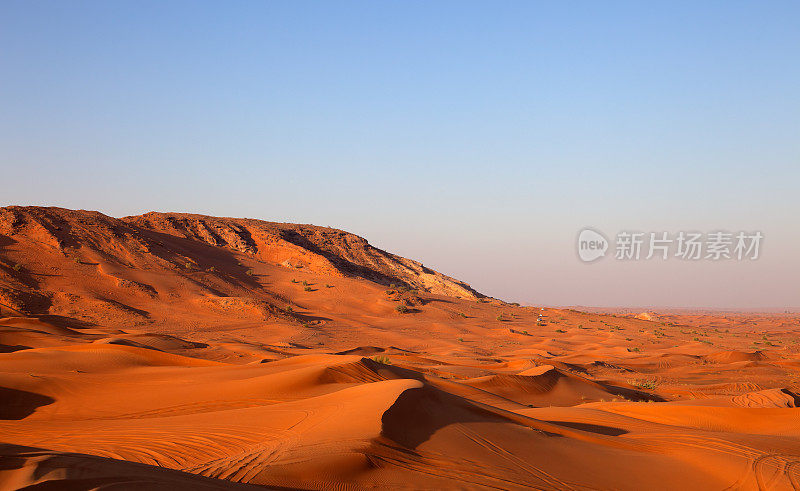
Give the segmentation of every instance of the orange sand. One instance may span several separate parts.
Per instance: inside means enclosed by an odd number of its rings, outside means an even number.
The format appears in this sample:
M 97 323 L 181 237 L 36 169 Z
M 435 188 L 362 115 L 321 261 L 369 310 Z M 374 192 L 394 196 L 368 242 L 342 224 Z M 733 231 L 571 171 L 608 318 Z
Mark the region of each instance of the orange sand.
M 800 485 L 800 318 L 795 314 L 743 314 L 648 312 L 647 316 L 590 313 L 573 310 L 515 306 L 480 295 L 465 284 L 403 258 L 373 248 L 361 238 L 332 229 L 196 216 L 153 214 L 119 220 L 92 212 L 13 207 L 0 211 L 0 490 L 50 485 L 60 489 L 235 489 L 259 486 L 310 489 L 404 488 L 587 489 L 798 489 Z

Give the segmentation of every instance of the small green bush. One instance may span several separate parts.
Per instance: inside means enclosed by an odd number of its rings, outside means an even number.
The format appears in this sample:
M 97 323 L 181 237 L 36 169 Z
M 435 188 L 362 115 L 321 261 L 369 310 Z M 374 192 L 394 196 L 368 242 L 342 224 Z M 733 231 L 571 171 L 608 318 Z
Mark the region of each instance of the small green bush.
M 381 364 L 388 365 L 392 365 L 392 363 L 389 357 L 384 355 L 376 355 L 378 356 L 373 356 L 371 359 L 376 362 Z
M 655 390 L 659 385 L 659 381 L 654 379 L 646 380 L 641 380 L 629 379 L 628 383 L 633 386 L 640 389 L 651 390 Z
M 305 286 L 303 291 L 310 292 L 314 290 L 309 286 Z
M 409 312 L 409 308 L 405 305 L 401 304 L 395 307 L 395 310 L 399 313 L 404 314 L 408 312 Z

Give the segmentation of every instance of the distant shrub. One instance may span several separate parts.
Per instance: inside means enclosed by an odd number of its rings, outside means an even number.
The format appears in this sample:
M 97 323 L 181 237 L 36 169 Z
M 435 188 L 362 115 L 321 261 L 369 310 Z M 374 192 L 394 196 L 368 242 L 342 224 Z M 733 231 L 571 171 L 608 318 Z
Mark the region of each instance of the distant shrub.
M 293 278 L 293 279 L 290 281 L 294 284 L 298 283 L 298 280 L 297 280 Z
M 314 290 L 309 286 L 305 286 L 303 291 L 310 292 Z
M 302 283 L 303 286 L 309 286 L 309 283 L 305 280 L 303 280 Z
M 506 320 L 503 315 L 504 314 L 501 314 L 496 317 L 496 320 L 500 321 L 504 321 Z
M 409 312 L 409 308 L 405 305 L 401 304 L 395 307 L 395 310 L 399 313 L 404 314 Z
M 370 358 L 374 361 L 381 364 L 388 365 L 392 365 L 392 363 L 389 357 L 384 355 L 377 355 Z
M 461 312 L 460 311 L 458 315 L 462 317 L 463 318 L 467 318 L 467 315 L 465 313 Z
M 209 267 L 207 271 L 212 273 L 216 271 L 216 268 L 214 266 L 210 266 L 212 267 Z
M 17 272 L 21 271 L 22 268 L 21 265 L 18 263 L 14 265 L 12 269 Z
M 286 306 L 284 310 L 287 312 L 293 312 L 293 307 L 291 306 Z
M 460 337 L 456 339 L 458 340 L 458 341 L 462 343 L 464 342 L 464 341 L 463 337 Z
M 561 329 L 556 329 L 555 332 L 560 333 L 565 333 L 568 331 Z
M 334 285 L 329 284 L 325 284 L 325 287 L 328 288 L 334 288 Z
M 627 382 L 633 386 L 640 389 L 651 390 L 655 390 L 659 385 L 659 381 L 654 379 L 650 379 L 638 380 L 631 379 Z

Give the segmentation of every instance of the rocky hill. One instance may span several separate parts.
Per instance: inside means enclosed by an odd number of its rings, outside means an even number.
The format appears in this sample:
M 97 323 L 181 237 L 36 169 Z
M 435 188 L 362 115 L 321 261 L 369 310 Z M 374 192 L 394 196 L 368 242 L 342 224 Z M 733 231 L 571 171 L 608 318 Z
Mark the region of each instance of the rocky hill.
M 87 315 L 94 321 L 101 317 L 147 322 L 155 303 L 164 306 L 184 300 L 180 308 L 192 309 L 211 298 L 218 303 L 240 303 L 246 308 L 269 313 L 282 299 L 252 277 L 252 271 L 260 265 L 272 266 L 333 277 L 359 278 L 384 285 L 405 286 L 433 294 L 475 299 L 482 296 L 466 284 L 425 267 L 421 263 L 392 254 L 371 246 L 365 239 L 341 230 L 324 227 L 175 213 L 151 213 L 117 219 L 98 212 L 47 207 L 0 207 L 0 310 L 26 314 L 55 314 L 79 318 Z M 147 299 L 148 308 L 139 308 L 137 299 Z

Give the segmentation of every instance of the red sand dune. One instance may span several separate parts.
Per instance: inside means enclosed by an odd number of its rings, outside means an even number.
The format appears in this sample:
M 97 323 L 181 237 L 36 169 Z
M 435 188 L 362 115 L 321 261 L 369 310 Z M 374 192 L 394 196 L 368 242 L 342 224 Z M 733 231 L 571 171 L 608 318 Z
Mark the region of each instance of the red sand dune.
M 363 238 L 330 228 L 156 212 L 117 220 L 98 213 L 51 208 L 11 207 L 0 209 L 0 489 L 251 489 L 259 486 L 308 489 L 406 488 L 590 489 L 799 489 L 800 477 L 800 363 L 797 315 L 651 312 L 639 317 L 546 308 L 546 325 L 539 323 L 540 307 L 522 307 L 485 297 L 464 283 L 369 245 Z

